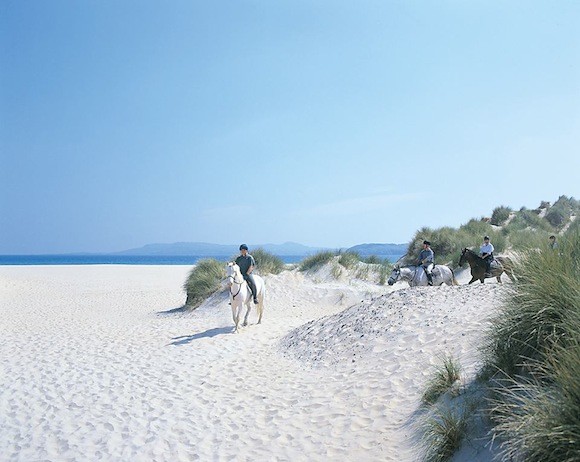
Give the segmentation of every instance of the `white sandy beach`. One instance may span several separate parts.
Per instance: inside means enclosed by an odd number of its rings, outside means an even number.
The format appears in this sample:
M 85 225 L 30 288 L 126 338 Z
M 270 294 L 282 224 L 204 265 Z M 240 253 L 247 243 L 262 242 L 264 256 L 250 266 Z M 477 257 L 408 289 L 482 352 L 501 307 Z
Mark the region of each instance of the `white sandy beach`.
M 292 270 L 266 277 L 267 298 L 263 324 L 255 325 L 255 312 L 249 327 L 234 335 L 227 293 L 217 294 L 194 312 L 180 312 L 186 296 L 181 288 L 191 266 L 0 266 L 0 453 L 2 461 L 328 461 L 418 461 L 411 423 L 425 383 L 442 353 L 456 354 L 469 375 L 477 363 L 476 351 L 488 319 L 501 300 L 505 289 L 487 279 L 485 285 L 409 289 L 404 283 L 389 287 L 349 280 L 333 281 L 323 275 L 307 276 Z M 464 460 L 489 460 L 489 452 L 475 445 Z M 465 274 L 459 278 L 464 285 L 469 278 Z

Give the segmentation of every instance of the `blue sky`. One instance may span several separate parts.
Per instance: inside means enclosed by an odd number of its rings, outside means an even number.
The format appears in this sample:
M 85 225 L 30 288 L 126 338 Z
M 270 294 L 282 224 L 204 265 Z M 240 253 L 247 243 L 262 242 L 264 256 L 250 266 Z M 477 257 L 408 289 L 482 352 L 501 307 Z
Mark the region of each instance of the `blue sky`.
M 0 1 L 0 253 L 112 252 L 156 242 L 277 243 L 296 241 L 307 245 L 345 247 L 366 242 L 407 242 L 419 227 L 458 226 L 473 217 L 488 216 L 497 205 L 536 207 L 542 200 L 554 201 L 562 194 L 580 198 L 580 1 L 514 1 L 510 2 L 458 1 L 171 1 Z

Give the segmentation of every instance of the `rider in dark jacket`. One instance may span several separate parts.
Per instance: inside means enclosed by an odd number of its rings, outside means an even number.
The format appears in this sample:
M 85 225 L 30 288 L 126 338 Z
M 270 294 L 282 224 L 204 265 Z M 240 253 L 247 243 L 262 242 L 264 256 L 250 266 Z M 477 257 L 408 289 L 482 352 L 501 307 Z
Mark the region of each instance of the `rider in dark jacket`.
M 422 266 L 426 274 L 428 281 L 428 285 L 433 286 L 432 271 L 434 264 L 434 252 L 430 247 L 431 243 L 426 240 L 423 243 L 423 249 L 420 253 L 418 259 L 418 266 Z
M 251 274 L 253 270 L 256 265 L 254 258 L 248 252 L 248 246 L 245 244 L 241 244 L 239 250 L 241 251 L 241 255 L 236 258 L 235 262 L 240 268 L 243 277 L 246 281 L 248 285 L 253 296 L 253 300 L 255 304 L 258 304 L 257 295 L 257 291 L 255 282 L 253 277 Z

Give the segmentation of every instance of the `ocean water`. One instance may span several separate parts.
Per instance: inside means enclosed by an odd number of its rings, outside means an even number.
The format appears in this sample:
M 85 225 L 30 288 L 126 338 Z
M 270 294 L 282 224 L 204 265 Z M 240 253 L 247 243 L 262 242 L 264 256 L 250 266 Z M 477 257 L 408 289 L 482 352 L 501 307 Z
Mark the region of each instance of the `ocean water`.
M 229 261 L 232 257 L 222 256 L 216 256 L 212 257 L 204 256 L 135 256 L 113 255 L 0 255 L 0 265 L 108 265 L 192 265 L 205 258 L 213 258 L 225 262 Z M 288 264 L 300 262 L 306 258 L 305 256 L 279 256 L 283 261 Z M 394 262 L 401 256 L 398 255 L 386 255 L 378 257 Z

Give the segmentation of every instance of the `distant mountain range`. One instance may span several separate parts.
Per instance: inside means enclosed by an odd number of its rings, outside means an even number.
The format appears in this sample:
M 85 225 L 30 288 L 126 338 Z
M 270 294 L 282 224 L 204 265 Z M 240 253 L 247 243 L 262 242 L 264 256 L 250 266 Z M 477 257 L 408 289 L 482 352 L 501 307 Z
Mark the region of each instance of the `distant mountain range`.
M 226 245 L 198 242 L 176 242 L 178 243 L 160 244 L 149 244 L 141 247 L 113 253 L 117 255 L 152 256 L 179 256 L 188 255 L 213 257 L 222 256 L 232 256 L 239 253 L 239 245 Z M 261 248 L 275 255 L 282 256 L 304 256 L 313 254 L 321 251 L 333 249 L 318 247 L 311 247 L 293 242 L 288 242 L 281 244 L 264 244 L 256 245 L 248 244 L 251 253 L 252 249 Z M 376 255 L 401 255 L 405 253 L 407 248 L 407 244 L 361 244 L 344 250 L 356 252 L 363 256 Z
M 408 244 L 398 244 L 388 243 L 384 244 L 378 243 L 371 243 L 369 244 L 362 244 L 351 247 L 347 250 L 350 251 L 355 252 L 362 256 L 381 255 L 391 255 L 400 256 L 405 254 L 407 250 Z

